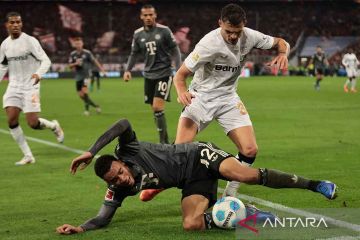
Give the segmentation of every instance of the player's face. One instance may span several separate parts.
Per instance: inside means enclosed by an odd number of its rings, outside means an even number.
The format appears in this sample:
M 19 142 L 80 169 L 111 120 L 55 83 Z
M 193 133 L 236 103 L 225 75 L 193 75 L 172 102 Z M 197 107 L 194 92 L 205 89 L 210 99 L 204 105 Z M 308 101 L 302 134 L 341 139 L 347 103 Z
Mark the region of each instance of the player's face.
M 230 44 L 234 45 L 237 44 L 242 32 L 245 25 L 244 23 L 240 23 L 240 24 L 235 26 L 235 25 L 230 24 L 228 21 L 224 22 L 221 20 L 219 20 L 219 24 L 221 28 L 221 34 L 225 41 Z
M 20 16 L 12 16 L 10 17 L 9 17 L 7 22 L 6 23 L 6 27 L 9 34 L 14 38 L 16 38 L 20 36 L 23 24 Z
M 317 54 L 319 54 L 319 56 L 322 52 L 322 49 L 318 47 L 316 50 Z
M 83 44 L 84 45 L 82 40 L 75 40 L 73 44 L 74 44 L 74 46 L 77 50 L 81 50 L 83 48 Z
M 104 175 L 104 179 L 107 183 L 112 184 L 116 186 L 130 187 L 134 185 L 135 181 L 129 169 L 124 163 L 117 161 L 113 161 L 109 171 Z
M 144 25 L 145 26 L 150 27 L 155 25 L 156 18 L 157 16 L 154 8 L 144 8 L 142 9 L 141 10 L 140 19 L 143 21 Z

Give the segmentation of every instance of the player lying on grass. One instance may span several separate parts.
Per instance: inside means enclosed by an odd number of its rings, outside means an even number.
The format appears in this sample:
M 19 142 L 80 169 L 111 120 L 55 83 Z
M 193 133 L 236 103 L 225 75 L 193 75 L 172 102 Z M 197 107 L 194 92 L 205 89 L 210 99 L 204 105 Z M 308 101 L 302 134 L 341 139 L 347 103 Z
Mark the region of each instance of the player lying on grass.
M 334 199 L 336 195 L 336 184 L 326 181 L 316 181 L 271 169 L 262 168 L 256 169 L 243 165 L 232 155 L 219 149 L 212 143 L 198 142 L 172 145 L 168 144 L 158 144 L 143 142 L 139 142 L 128 120 L 122 119 L 117 122 L 99 138 L 89 150 L 73 160 L 70 169 L 71 173 L 75 174 L 78 167 L 82 169 L 89 165 L 95 155 L 105 146 L 118 137 L 118 143 L 115 149 L 115 155 L 103 155 L 96 160 L 95 167 L 95 174 L 107 182 L 108 188 L 104 202 L 97 216 L 77 227 L 67 224 L 57 227 L 57 232 L 61 234 L 72 234 L 100 228 L 109 224 L 116 211 L 126 197 L 135 195 L 143 189 L 154 189 L 176 187 L 182 189 L 182 199 L 181 203 L 183 219 L 183 229 L 188 230 L 202 230 L 213 227 L 211 214 L 203 213 L 216 202 L 217 196 L 218 179 L 233 180 L 250 184 L 258 184 L 273 188 L 295 188 L 306 189 L 320 193 L 329 199 Z

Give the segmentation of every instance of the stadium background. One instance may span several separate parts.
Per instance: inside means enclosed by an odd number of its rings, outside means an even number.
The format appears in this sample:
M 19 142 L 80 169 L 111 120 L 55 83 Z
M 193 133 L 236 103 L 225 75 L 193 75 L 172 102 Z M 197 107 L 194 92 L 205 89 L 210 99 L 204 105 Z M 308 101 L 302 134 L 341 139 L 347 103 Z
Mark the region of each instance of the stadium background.
M 61 239 L 54 232 L 55 227 L 64 223 L 79 224 L 96 214 L 104 196 L 105 184 L 93 174 L 92 167 L 71 177 L 68 171 L 70 161 L 81 151 L 86 150 L 97 136 L 103 132 L 113 122 L 122 117 L 130 119 L 141 140 L 156 142 L 158 137 L 154 127 L 150 109 L 143 102 L 141 77 L 125 84 L 119 77 L 129 53 L 133 31 L 141 25 L 138 15 L 141 4 L 118 1 L 67 1 L 37 2 L 1 1 L 0 11 L 3 21 L 8 11 L 17 11 L 22 14 L 25 32 L 38 37 L 53 63 L 52 71 L 57 80 L 43 80 L 42 85 L 42 116 L 60 120 L 64 128 L 66 137 L 64 146 L 56 144 L 53 137 L 46 132 L 36 132 L 27 127 L 22 117 L 21 122 L 37 160 L 37 164 L 18 168 L 12 164 L 21 157 L 20 151 L 7 132 L 5 112 L 0 113 L 0 168 L 2 172 L 0 180 L 0 239 Z M 283 37 L 296 47 L 291 54 L 291 68 L 284 75 L 292 74 L 296 76 L 252 76 L 278 74 L 262 66 L 272 56 L 275 52 L 254 51 L 249 55 L 247 64 L 251 77 L 239 80 L 239 93 L 246 105 L 253 120 L 260 150 L 255 166 L 271 167 L 318 179 L 328 179 L 337 183 L 341 189 L 339 199 L 331 202 L 309 192 L 293 190 L 274 190 L 253 186 L 242 186 L 240 193 L 298 209 L 318 208 L 324 216 L 332 209 L 343 212 L 348 209 L 354 213 L 338 218 L 359 225 L 360 192 L 359 187 L 360 162 L 359 129 L 360 107 L 359 94 L 344 94 L 341 88 L 346 78 L 340 63 L 341 55 L 351 46 L 359 53 L 360 19 L 359 4 L 353 1 L 242 1 L 241 4 L 247 12 L 248 26 L 274 36 Z M 181 230 L 181 219 L 179 203 L 180 192 L 175 189 L 160 194 L 154 201 L 144 204 L 135 199 L 124 202 L 124 207 L 118 211 L 111 224 L 106 229 L 69 237 L 73 239 L 203 239 L 235 239 L 234 232 L 216 231 L 200 233 L 186 233 Z M 70 72 L 66 65 L 71 46 L 69 38 L 78 34 L 84 35 L 85 47 L 94 51 L 113 77 L 103 79 L 101 91 L 94 91 L 91 96 L 102 105 L 103 114 L 86 117 L 82 115 L 82 104 L 77 98 Z M 158 11 L 158 22 L 168 25 L 174 32 L 187 33 L 189 52 L 202 36 L 217 26 L 219 11 L 226 1 L 146 1 L 155 5 Z M 330 59 L 331 66 L 319 92 L 314 92 L 311 72 L 304 67 L 308 58 L 318 43 L 322 44 Z M 217 125 L 213 124 L 198 136 L 197 140 L 211 140 L 227 151 L 234 153 L 234 146 Z M 167 105 L 167 113 L 170 137 L 174 138 L 177 121 L 181 108 L 175 101 Z M 62 5 L 67 17 L 64 23 L 58 7 Z M 5 29 L 0 28 L 1 41 L 7 36 Z M 100 152 L 107 153 L 113 150 L 114 143 Z M 7 82 L 1 82 L 0 93 L 4 93 Z M 140 76 L 142 64 L 137 64 L 137 69 Z M 358 236 L 358 231 L 344 234 Z M 188 51 L 183 49 L 184 57 Z M 82 22 L 80 31 L 78 22 Z M 173 88 L 173 100 L 176 96 Z M 256 204 L 264 209 L 268 207 Z M 290 239 L 297 239 L 295 234 Z

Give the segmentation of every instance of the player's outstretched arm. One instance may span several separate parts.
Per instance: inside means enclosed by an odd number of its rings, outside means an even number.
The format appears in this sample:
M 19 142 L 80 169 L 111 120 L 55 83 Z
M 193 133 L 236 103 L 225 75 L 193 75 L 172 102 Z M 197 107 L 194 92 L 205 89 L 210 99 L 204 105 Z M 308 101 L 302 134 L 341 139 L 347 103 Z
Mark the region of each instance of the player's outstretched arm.
M 284 39 L 280 38 L 274 38 L 274 41 L 273 48 L 277 48 L 278 54 L 271 62 L 270 65 L 272 66 L 276 65 L 278 69 L 282 70 L 286 70 L 288 67 L 288 58 L 287 58 L 290 52 L 290 46 Z
M 75 174 L 78 167 L 80 166 L 80 170 L 82 170 L 87 167 L 86 166 L 90 164 L 94 156 L 93 156 L 91 152 L 85 152 L 73 160 L 71 164 L 70 171 L 73 174 Z
M 64 224 L 58 227 L 57 226 L 56 232 L 60 234 L 68 235 L 73 234 L 80 233 L 91 230 L 95 230 L 106 226 L 110 223 L 118 207 L 105 205 L 103 204 L 100 209 L 96 217 L 90 219 L 81 225 L 77 227 L 73 226 L 69 224 Z
M 70 171 L 73 174 L 75 174 L 78 167 L 81 166 L 80 170 L 84 169 L 87 165 L 91 163 L 93 157 L 104 147 L 111 142 L 116 138 L 123 138 L 125 139 L 133 136 L 133 131 L 129 121 L 126 119 L 121 119 L 110 127 L 110 128 L 99 137 L 89 150 L 73 160 L 71 164 Z
M 178 71 L 176 73 L 174 77 L 174 83 L 177 93 L 178 96 L 177 101 L 181 104 L 185 106 L 187 106 L 191 104 L 191 99 L 195 96 L 187 91 L 186 80 L 186 79 L 192 72 L 184 65 L 186 64 L 182 64 Z
M 67 235 L 73 234 L 80 233 L 84 232 L 84 229 L 81 227 L 80 226 L 76 227 L 69 224 L 64 224 L 56 228 L 56 232 L 60 234 Z

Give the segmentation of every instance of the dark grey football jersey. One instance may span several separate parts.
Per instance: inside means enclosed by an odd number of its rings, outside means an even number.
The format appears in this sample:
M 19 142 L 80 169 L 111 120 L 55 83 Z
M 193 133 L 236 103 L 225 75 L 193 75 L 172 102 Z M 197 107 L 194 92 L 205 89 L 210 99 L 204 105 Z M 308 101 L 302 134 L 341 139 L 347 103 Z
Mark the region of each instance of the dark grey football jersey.
M 115 154 L 117 158 L 124 162 L 129 168 L 134 176 L 135 184 L 131 187 L 117 187 L 110 184 L 105 199 L 105 204 L 119 207 L 124 199 L 128 196 L 134 195 L 143 189 L 157 189 L 174 187 L 183 188 L 185 181 L 192 176 L 193 165 L 195 160 L 199 158 L 199 154 L 198 149 L 199 143 L 192 143 L 169 145 L 171 144 L 158 144 L 138 141 L 136 135 L 127 119 L 121 119 L 108 129 L 95 143 L 89 150 L 94 156 L 105 146 L 110 142 L 117 138 L 118 142 L 115 149 Z
M 85 80 L 83 79 L 89 78 L 91 70 L 92 70 L 92 65 L 96 63 L 94 63 L 94 57 L 90 50 L 83 49 L 80 53 L 75 50 L 76 51 L 71 52 L 69 59 L 69 64 L 74 63 L 78 60 L 76 59 L 81 59 L 81 66 L 76 66 L 75 69 L 75 79 L 78 81 Z
M 168 76 L 172 75 L 171 63 L 171 59 L 172 51 L 177 46 L 176 41 L 170 29 L 166 26 L 160 24 L 156 24 L 156 26 L 148 30 L 146 30 L 142 27 L 136 30 L 134 34 L 132 43 L 131 56 L 135 56 L 137 54 L 141 54 L 144 58 L 145 63 L 144 74 L 145 78 L 153 79 L 157 79 Z
M 325 62 L 326 58 L 326 55 L 324 53 L 318 54 L 317 53 L 313 55 L 313 62 L 314 66 L 316 69 L 321 68 L 325 68 L 326 66 Z
M 115 153 L 119 159 L 125 162 L 134 176 L 135 184 L 131 188 L 127 187 L 117 187 L 113 185 L 109 185 L 105 198 L 104 204 L 117 207 L 120 207 L 123 201 L 126 197 L 135 195 L 140 191 L 144 189 L 157 189 L 174 187 L 183 188 L 186 179 L 190 178 L 192 171 L 192 164 L 194 163 L 194 159 L 198 157 L 198 143 L 193 143 L 173 145 L 156 144 L 144 142 L 137 142 L 136 139 L 127 145 L 117 146 Z M 134 151 L 131 153 L 135 155 L 129 154 L 129 145 Z

